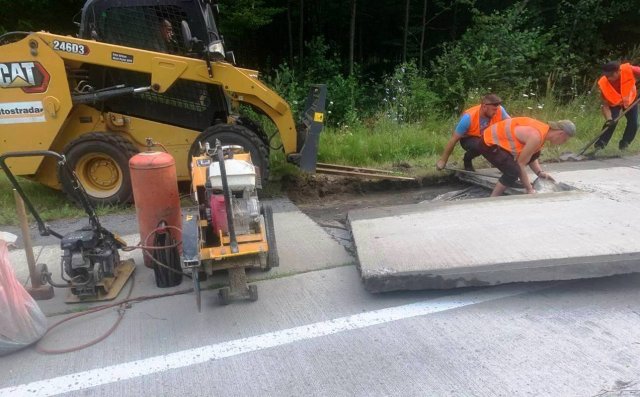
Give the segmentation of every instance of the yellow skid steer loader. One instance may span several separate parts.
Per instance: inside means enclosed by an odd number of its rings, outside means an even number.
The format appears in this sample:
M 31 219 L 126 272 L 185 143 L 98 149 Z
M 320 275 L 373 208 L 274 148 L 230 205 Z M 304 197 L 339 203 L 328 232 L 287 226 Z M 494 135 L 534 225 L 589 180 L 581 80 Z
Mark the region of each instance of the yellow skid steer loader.
M 318 140 L 323 124 L 327 87 L 320 85 L 311 87 L 305 112 L 297 124 L 294 120 L 289 104 L 259 80 L 257 71 L 236 67 L 232 52 L 226 52 L 214 18 L 214 11 L 207 0 L 88 0 L 83 8 L 78 37 L 63 36 L 45 32 L 11 32 L 0 36 L 0 152 L 44 150 L 62 153 L 82 184 L 92 202 L 107 204 L 130 201 L 132 194 L 128 165 L 129 157 L 146 148 L 145 137 L 163 145 L 176 160 L 178 179 L 190 180 L 190 160 L 204 143 L 241 146 L 249 153 L 263 183 L 267 181 L 269 170 L 269 154 L 272 140 L 255 121 L 239 115 L 240 104 L 247 105 L 260 114 L 266 115 L 275 125 L 287 160 L 310 172 L 315 172 Z M 68 192 L 72 189 L 71 182 L 58 176 L 53 158 L 10 158 L 7 163 L 13 173 Z

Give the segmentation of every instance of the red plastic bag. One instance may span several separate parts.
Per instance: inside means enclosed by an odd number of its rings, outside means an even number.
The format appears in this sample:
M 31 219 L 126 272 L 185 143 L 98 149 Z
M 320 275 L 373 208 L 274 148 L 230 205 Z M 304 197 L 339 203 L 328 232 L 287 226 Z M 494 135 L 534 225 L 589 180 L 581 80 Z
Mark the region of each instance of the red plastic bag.
M 0 240 L 0 356 L 8 354 L 27 346 L 39 340 L 47 330 L 47 319 L 33 299 L 17 279 L 9 259 L 7 244 L 4 240 Z

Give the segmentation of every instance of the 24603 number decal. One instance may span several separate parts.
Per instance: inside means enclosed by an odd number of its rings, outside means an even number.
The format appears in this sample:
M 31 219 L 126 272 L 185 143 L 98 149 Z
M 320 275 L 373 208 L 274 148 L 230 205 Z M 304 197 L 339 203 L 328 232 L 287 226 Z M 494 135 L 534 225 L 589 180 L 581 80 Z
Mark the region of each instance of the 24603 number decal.
M 56 50 L 76 54 L 83 55 L 87 55 L 90 51 L 88 47 L 82 44 L 73 43 L 69 42 L 54 40 L 53 43 L 53 49 Z

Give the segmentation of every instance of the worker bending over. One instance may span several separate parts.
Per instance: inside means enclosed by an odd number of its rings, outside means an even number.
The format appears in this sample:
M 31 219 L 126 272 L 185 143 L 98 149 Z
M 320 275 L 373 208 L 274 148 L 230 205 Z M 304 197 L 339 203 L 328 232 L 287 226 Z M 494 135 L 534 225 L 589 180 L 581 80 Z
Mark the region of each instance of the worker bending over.
M 625 115 L 627 122 L 623 135 L 619 143 L 619 150 L 625 150 L 635 137 L 638 127 L 638 105 L 633 103 L 637 95 L 636 84 L 636 78 L 640 77 L 640 67 L 625 63 L 621 65 L 616 61 L 605 64 L 602 68 L 603 76 L 598 80 L 598 85 L 601 92 L 602 106 L 602 113 L 606 121 L 603 127 L 606 131 L 599 137 L 594 146 L 596 150 L 603 149 L 609 142 L 616 127 L 614 120 L 618 118 L 620 112 L 632 106 Z
M 480 152 L 489 162 L 503 173 L 492 192 L 491 197 L 502 195 L 507 187 L 515 187 L 518 177 L 528 194 L 535 193 L 525 168 L 527 164 L 538 177 L 553 180 L 551 176 L 542 170 L 538 160 L 543 145 L 548 141 L 555 145 L 563 144 L 576 133 L 576 128 L 573 122 L 566 120 L 546 123 L 527 117 L 516 117 L 493 124 L 483 132 L 483 139 L 480 146 Z
M 482 97 L 481 104 L 472 107 L 466 110 L 462 115 L 436 166 L 438 170 L 443 170 L 458 140 L 462 148 L 466 151 L 463 159 L 464 163 L 464 169 L 468 171 L 475 171 L 472 163 L 472 159 L 480 155 L 479 147 L 481 142 L 481 134 L 487 127 L 495 123 L 510 117 L 506 111 L 501 105 L 501 100 L 496 94 L 487 94 Z

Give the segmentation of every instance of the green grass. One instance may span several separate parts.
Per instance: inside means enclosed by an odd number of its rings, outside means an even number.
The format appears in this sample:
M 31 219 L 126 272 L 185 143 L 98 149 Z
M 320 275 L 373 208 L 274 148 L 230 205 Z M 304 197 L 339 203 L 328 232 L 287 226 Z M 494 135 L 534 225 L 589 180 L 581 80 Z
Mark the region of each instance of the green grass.
M 435 164 L 443 150 L 458 120 L 457 116 L 446 119 L 425 121 L 421 123 L 399 125 L 382 119 L 369 126 L 360 125 L 341 129 L 327 128 L 321 136 L 319 161 L 358 166 L 368 166 L 391 169 L 399 165 L 411 165 L 411 170 L 407 172 L 413 176 L 436 174 Z M 538 102 L 535 98 L 520 98 L 504 102 L 511 116 L 528 116 L 544 121 L 571 119 L 577 125 L 577 136 L 560 146 L 546 145 L 542 157 L 542 161 L 554 161 L 563 152 L 578 152 L 591 140 L 601 132 L 604 120 L 600 113 L 599 104 L 592 99 L 559 105 L 551 101 Z M 608 147 L 603 151 L 602 155 L 620 155 L 617 145 L 627 120 L 621 120 Z M 457 145 L 447 164 L 454 167 L 461 165 L 464 151 Z M 640 152 L 640 138 L 635 140 L 624 154 L 632 154 Z M 479 166 L 490 166 L 483 160 L 477 160 Z
M 64 218 L 77 218 L 86 216 L 85 212 L 68 200 L 67 196 L 61 192 L 22 178 L 17 178 L 21 186 L 28 198 L 45 221 Z M 13 187 L 3 173 L 0 177 L 0 225 L 14 225 L 18 224 L 13 189 Z M 101 206 L 96 209 L 99 216 L 116 213 L 125 213 L 134 210 L 129 206 Z M 33 219 L 29 213 L 31 221 L 33 224 Z
M 446 119 L 435 119 L 413 124 L 397 124 L 381 118 L 375 121 L 346 128 L 326 128 L 320 138 L 319 162 L 400 170 L 409 175 L 422 177 L 438 174 L 435 165 L 457 121 L 457 116 Z M 541 161 L 551 161 L 557 159 L 560 154 L 568 151 L 576 153 L 602 130 L 603 119 L 595 99 L 578 100 L 561 106 L 551 101 L 539 101 L 534 97 L 505 100 L 505 105 L 511 116 L 528 116 L 545 121 L 563 119 L 573 120 L 577 127 L 577 136 L 561 146 L 546 145 Z M 72 204 L 63 193 L 20 178 L 21 185 L 40 213 L 44 220 L 84 217 L 84 211 Z M 299 174 L 296 167 L 286 162 L 281 151 L 271 151 L 271 179 L 266 192 L 267 196 L 280 195 L 281 179 Z M 16 224 L 15 204 L 11 185 L 3 174 L 0 178 L 0 225 Z M 602 152 L 603 156 L 620 155 L 617 144 L 627 121 L 621 120 L 608 147 Z M 108 206 L 96 209 L 99 215 L 118 213 L 134 213 L 132 206 Z M 448 164 L 453 167 L 461 166 L 463 150 L 458 146 L 454 151 Z M 640 152 L 640 136 L 624 154 L 634 154 Z M 484 160 L 476 160 L 476 167 L 489 166 Z M 279 144 L 275 138 L 273 145 Z

